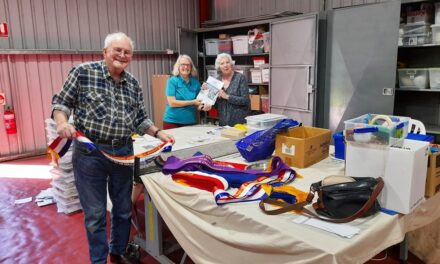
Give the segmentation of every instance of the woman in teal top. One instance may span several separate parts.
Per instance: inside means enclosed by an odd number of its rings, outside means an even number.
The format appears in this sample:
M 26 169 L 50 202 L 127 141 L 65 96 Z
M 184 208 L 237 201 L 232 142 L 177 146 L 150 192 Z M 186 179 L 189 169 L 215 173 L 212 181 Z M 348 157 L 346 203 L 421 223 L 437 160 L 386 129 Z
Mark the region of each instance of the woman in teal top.
M 163 125 L 164 129 L 176 128 L 183 126 L 193 125 L 197 123 L 197 109 L 201 104 L 201 100 L 196 99 L 201 87 L 200 83 L 196 77 L 197 75 L 197 71 L 191 58 L 187 55 L 180 55 L 175 64 L 173 70 L 173 76 L 168 80 L 166 89 L 167 103 L 163 119 Z

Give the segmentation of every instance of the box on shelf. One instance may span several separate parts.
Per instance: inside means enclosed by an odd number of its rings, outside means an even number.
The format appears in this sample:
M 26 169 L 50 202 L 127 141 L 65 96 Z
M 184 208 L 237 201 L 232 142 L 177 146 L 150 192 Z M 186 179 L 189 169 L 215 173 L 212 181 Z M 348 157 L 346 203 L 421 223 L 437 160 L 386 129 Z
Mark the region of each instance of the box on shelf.
M 301 168 L 307 167 L 324 159 L 329 156 L 329 150 L 331 134 L 331 130 L 327 129 L 303 126 L 291 128 L 286 132 L 276 135 L 275 154 L 283 159 L 284 162 L 290 166 Z
M 263 38 L 264 44 L 263 51 L 266 53 L 270 52 L 270 32 L 267 32 L 263 33 Z
M 218 49 L 219 40 L 217 39 L 205 39 L 205 45 L 206 55 L 217 55 L 219 50 Z
M 403 45 L 406 46 L 416 46 L 420 45 L 429 44 L 432 42 L 432 37 L 431 33 L 425 33 L 427 34 L 422 34 L 404 35 L 403 38 Z
M 401 146 L 387 146 L 379 147 L 369 144 L 363 144 L 347 141 L 346 150 L 346 158 L 345 175 L 356 177 L 382 177 L 386 185 L 380 194 L 379 201 L 382 207 L 401 213 L 405 214 L 409 213 L 424 200 L 425 188 L 425 178 L 427 167 L 428 152 L 429 143 L 424 141 L 408 140 L 405 139 Z
M 234 36 L 230 38 L 232 38 L 233 46 L 233 54 L 248 54 L 248 36 L 246 35 L 240 35 L 238 36 Z
M 252 68 L 250 69 L 251 81 L 253 83 L 262 83 L 262 73 L 260 68 Z
M 433 89 L 440 89 L 440 68 L 429 68 L 429 78 L 430 88 Z
M 433 5 L 429 3 L 424 3 L 420 5 L 420 9 L 415 10 L 411 10 L 411 7 L 408 7 L 406 14 L 407 16 L 407 23 L 433 23 L 433 16 L 434 12 Z
M 232 54 L 232 40 L 230 39 L 225 39 L 223 40 L 219 40 L 218 43 L 218 53 L 225 53 Z
M 269 97 L 266 93 L 266 95 L 261 95 L 261 110 L 266 113 L 269 113 Z
M 401 143 L 408 133 L 408 123 L 410 119 L 409 117 L 371 114 L 366 114 L 359 117 L 344 121 L 345 128 L 344 133 L 346 141 L 389 146 Z
M 418 88 L 423 89 L 428 88 L 429 78 L 429 72 L 427 68 L 404 68 L 402 69 L 398 69 L 399 81 L 399 87 L 402 88 Z
M 436 153 L 430 153 L 428 159 L 428 167 L 427 174 L 425 191 L 425 195 L 426 197 L 430 197 L 434 195 L 440 188 L 440 153 L 438 152 Z
M 269 83 L 270 79 L 270 66 L 267 64 L 263 64 L 265 65 L 260 65 L 262 82 L 265 83 Z
M 262 110 L 261 109 L 261 96 L 257 94 L 250 94 L 251 110 L 258 111 Z
M 247 81 L 249 81 L 251 79 L 249 70 L 254 66 L 251 65 L 235 65 L 234 68 L 235 71 L 240 73 L 244 75 Z
M 410 36 L 409 35 L 425 34 L 429 34 L 431 31 L 431 24 L 429 23 L 409 23 L 404 26 L 404 35 Z
M 272 127 L 279 121 L 286 118 L 284 115 L 280 115 L 276 114 L 266 113 L 267 114 L 254 115 L 246 117 L 246 124 L 253 127 L 259 129 L 257 130 L 267 129 Z
M 254 68 L 255 66 L 256 68 L 260 66 L 260 65 L 264 65 L 266 62 L 265 57 L 255 57 L 251 58 L 253 59 Z
M 432 34 L 432 43 L 435 44 L 440 44 L 440 24 L 433 24 L 432 26 L 431 24 Z
M 217 70 L 216 70 L 214 65 L 208 65 L 205 67 L 207 72 L 207 76 L 212 76 L 210 77 L 216 78 L 218 77 L 218 73 Z

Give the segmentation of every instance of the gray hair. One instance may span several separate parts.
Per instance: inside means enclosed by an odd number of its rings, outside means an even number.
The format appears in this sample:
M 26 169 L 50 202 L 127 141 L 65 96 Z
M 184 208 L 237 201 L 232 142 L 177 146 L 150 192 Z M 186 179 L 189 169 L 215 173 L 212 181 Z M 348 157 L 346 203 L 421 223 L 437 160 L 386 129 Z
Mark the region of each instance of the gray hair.
M 104 41 L 104 48 L 108 48 L 114 41 L 119 40 L 126 39 L 129 41 L 133 51 L 134 49 L 134 44 L 133 40 L 124 33 L 122 32 L 115 32 L 117 33 L 112 33 L 107 35 Z
M 181 66 L 181 61 L 182 59 L 186 59 L 190 62 L 191 66 L 191 75 L 194 77 L 196 77 L 198 74 L 197 70 L 190 56 L 186 55 L 187 54 L 182 54 L 177 58 L 176 62 L 173 67 L 172 73 L 174 76 L 178 76 L 180 74 L 179 70 L 180 64 Z
M 227 58 L 230 62 L 233 67 L 235 65 L 235 61 L 233 61 L 231 55 L 226 53 L 221 53 L 219 54 L 218 54 L 216 59 L 215 62 L 215 68 L 219 73 L 220 69 L 220 61 L 225 58 Z

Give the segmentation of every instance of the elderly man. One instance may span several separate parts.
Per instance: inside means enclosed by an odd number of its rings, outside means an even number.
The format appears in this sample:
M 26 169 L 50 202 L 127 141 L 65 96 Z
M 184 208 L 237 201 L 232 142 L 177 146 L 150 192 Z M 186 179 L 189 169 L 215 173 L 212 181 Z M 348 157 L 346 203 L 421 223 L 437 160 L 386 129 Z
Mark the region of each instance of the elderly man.
M 71 70 L 60 92 L 52 97 L 52 115 L 57 125 L 57 132 L 60 137 L 71 138 L 76 137 L 76 131 L 80 131 L 95 144 L 96 148 L 91 148 L 86 144 L 76 140 L 72 159 L 76 184 L 78 190 L 80 202 L 84 212 L 85 224 L 89 246 L 90 259 L 92 263 L 106 263 L 108 254 L 110 251 L 110 261 L 119 263 L 124 262 L 124 254 L 128 243 L 131 224 L 131 196 L 133 180 L 133 168 L 113 162 L 105 157 L 102 152 L 108 153 L 115 156 L 129 156 L 133 154 L 133 146 L 131 138 L 132 133 L 153 135 L 163 141 L 173 140 L 171 136 L 157 128 L 147 116 L 145 110 L 142 90 L 138 82 L 130 73 L 125 70 L 132 60 L 134 44 L 132 40 L 123 33 L 119 32 L 108 35 L 105 39 L 103 53 L 104 60 L 80 64 Z M 108 244 L 106 233 L 106 198 L 107 188 L 113 205 L 111 216 L 111 238 Z M 72 110 L 74 117 L 74 125 L 67 122 Z

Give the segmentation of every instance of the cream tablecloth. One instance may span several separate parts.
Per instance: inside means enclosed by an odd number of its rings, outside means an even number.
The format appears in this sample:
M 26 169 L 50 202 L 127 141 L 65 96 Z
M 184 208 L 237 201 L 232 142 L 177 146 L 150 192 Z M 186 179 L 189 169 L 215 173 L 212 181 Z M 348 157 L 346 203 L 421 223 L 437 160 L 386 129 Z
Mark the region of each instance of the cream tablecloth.
M 171 178 L 160 173 L 145 175 L 141 177 L 151 197 L 159 212 L 179 243 L 195 263 L 343 263 L 363 263 L 390 246 L 398 243 L 403 240 L 405 233 L 425 225 L 440 217 L 440 193 L 424 202 L 410 215 L 391 215 L 380 213 L 374 216 L 353 221 L 349 224 L 360 228 L 362 232 L 350 239 L 344 238 L 337 235 L 308 226 L 292 222 L 298 215 L 291 213 L 273 216 L 265 215 L 259 208 L 257 202 L 240 203 L 217 206 L 211 193 L 197 189 L 183 186 L 173 182 Z M 295 179 L 292 185 L 305 191 L 309 189 L 310 184 L 320 180 L 327 175 L 343 175 L 344 166 L 343 162 L 327 158 L 321 162 L 305 169 L 296 170 L 304 177 Z M 243 161 L 241 157 L 229 158 L 236 161 Z

